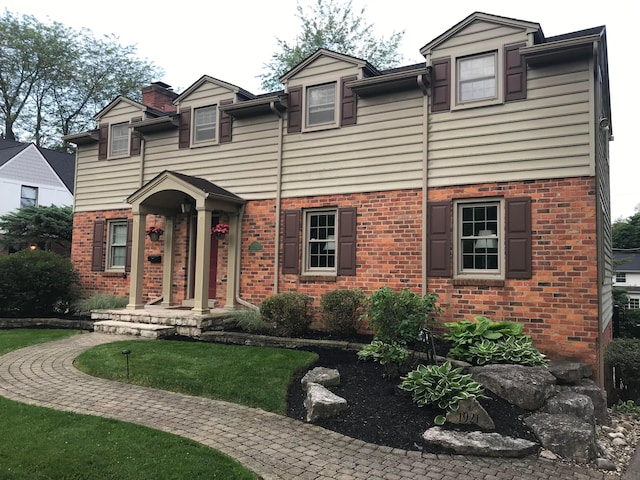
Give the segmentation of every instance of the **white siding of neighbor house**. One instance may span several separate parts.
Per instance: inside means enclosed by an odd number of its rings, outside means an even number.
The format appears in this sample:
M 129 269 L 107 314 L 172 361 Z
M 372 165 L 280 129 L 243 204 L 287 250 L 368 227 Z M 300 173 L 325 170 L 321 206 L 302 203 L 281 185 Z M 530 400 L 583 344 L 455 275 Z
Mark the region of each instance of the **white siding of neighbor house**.
M 22 185 L 38 188 L 38 205 L 45 206 L 53 205 L 64 206 L 73 205 L 73 196 L 35 146 L 30 145 L 13 158 L 0 167 L 0 215 L 8 213 L 20 207 Z

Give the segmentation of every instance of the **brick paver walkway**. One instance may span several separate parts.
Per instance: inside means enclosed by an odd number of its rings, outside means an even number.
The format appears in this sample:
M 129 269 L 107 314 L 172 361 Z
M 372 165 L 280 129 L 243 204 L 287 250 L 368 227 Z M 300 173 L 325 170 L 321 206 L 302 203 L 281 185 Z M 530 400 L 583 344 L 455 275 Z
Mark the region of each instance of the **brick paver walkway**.
M 81 352 L 96 345 L 132 337 L 88 333 L 74 336 L 68 339 L 20 349 L 0 357 L 0 395 L 18 401 L 68 411 L 111 418 L 143 425 L 186 437 L 226 453 L 265 479 L 349 480 L 354 479 L 381 480 L 407 479 L 446 480 L 533 480 L 602 479 L 604 475 L 599 472 L 532 457 L 521 459 L 501 459 L 445 455 L 422 454 L 373 445 L 285 417 L 233 404 L 120 383 L 91 377 L 74 368 L 73 361 Z

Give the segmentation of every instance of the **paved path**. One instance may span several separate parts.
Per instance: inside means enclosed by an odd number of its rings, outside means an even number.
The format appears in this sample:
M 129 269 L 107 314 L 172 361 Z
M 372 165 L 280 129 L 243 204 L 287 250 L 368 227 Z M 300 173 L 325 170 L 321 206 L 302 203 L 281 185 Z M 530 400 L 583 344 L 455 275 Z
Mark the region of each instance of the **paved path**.
M 141 387 L 91 377 L 73 368 L 73 359 L 83 351 L 96 345 L 131 338 L 104 334 L 90 333 L 77 335 L 67 339 L 21 349 L 0 357 L 0 395 L 18 401 L 63 410 L 132 422 L 186 437 L 226 453 L 265 479 L 338 480 L 364 479 L 371 480 L 419 479 L 432 480 L 556 480 L 605 478 L 601 473 L 533 457 L 522 459 L 498 459 L 449 455 L 422 454 L 373 445 L 285 417 L 233 404 Z

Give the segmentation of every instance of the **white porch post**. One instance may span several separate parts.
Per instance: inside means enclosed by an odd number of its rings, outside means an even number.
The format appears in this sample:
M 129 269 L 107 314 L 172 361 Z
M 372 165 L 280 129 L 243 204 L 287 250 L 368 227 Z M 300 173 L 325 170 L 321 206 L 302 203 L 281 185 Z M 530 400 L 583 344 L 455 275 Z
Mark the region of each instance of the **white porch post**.
M 143 309 L 144 305 L 142 299 L 143 275 L 144 269 L 144 248 L 145 238 L 146 214 L 138 212 L 133 212 L 132 233 L 131 272 L 130 270 L 130 285 L 129 302 L 126 309 Z
M 165 235 L 163 257 L 163 266 L 162 293 L 163 299 L 161 304 L 164 308 L 170 306 L 172 302 L 172 288 L 173 266 L 174 236 L 174 216 L 165 216 Z
M 211 255 L 211 210 L 202 207 L 198 209 L 197 214 L 196 264 L 195 271 L 194 306 L 192 311 L 199 313 L 205 313 L 209 312 L 208 300 L 210 259 Z
M 238 270 L 237 265 L 239 255 L 237 250 L 241 248 L 241 238 L 239 238 L 240 230 L 238 227 L 238 223 L 239 219 L 237 214 L 231 214 L 229 220 L 228 260 L 227 265 L 227 285 L 225 309 L 233 309 L 235 304 L 236 290 L 237 279 L 236 278 Z

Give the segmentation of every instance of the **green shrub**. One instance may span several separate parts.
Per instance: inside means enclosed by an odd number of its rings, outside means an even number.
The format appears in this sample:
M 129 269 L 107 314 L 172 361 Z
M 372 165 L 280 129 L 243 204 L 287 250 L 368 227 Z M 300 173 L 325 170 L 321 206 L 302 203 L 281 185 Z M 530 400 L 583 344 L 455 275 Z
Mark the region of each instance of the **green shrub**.
M 276 333 L 285 336 L 299 336 L 306 332 L 312 320 L 312 314 L 311 310 L 312 298 L 304 294 L 296 292 L 285 292 L 272 295 L 263 301 L 260 308 L 260 312 L 264 320 L 275 325 Z
M 66 312 L 71 305 L 79 295 L 79 278 L 70 261 L 66 258 L 49 251 L 39 250 L 25 250 L 20 252 L 0 258 L 0 311 L 14 315 L 31 316 Z
M 441 365 L 432 365 L 426 366 L 422 364 L 402 378 L 399 388 L 412 393 L 413 401 L 419 406 L 433 405 L 445 411 L 457 411 L 460 400 L 469 399 L 483 396 L 484 388 L 480 383 L 472 379 L 471 375 L 462 373 L 462 368 L 453 369 L 451 363 L 447 361 Z M 442 425 L 445 421 L 445 416 L 439 415 L 435 420 L 435 424 Z
M 605 353 L 605 360 L 610 367 L 615 367 L 616 371 L 616 375 L 624 387 L 625 392 L 617 392 L 629 398 L 640 400 L 640 339 L 632 339 L 624 338 L 613 340 L 608 346 Z
M 545 355 L 541 354 L 532 343 L 531 337 L 528 336 L 518 337 L 509 336 L 494 341 L 482 339 L 480 343 L 472 345 L 468 348 L 468 354 L 464 360 L 478 365 L 491 364 L 515 364 L 529 366 L 540 366 L 547 365 L 548 362 Z
M 81 299 L 74 304 L 74 312 L 80 315 L 89 315 L 93 310 L 116 309 L 125 308 L 129 300 L 127 296 L 120 296 L 108 294 L 97 294 L 95 295 Z
M 237 321 L 237 327 L 244 331 L 251 333 L 267 333 L 273 331 L 274 329 L 273 325 L 264 320 L 259 310 L 248 308 L 233 311 L 231 315 Z
M 342 337 L 348 337 L 356 333 L 360 311 L 365 297 L 363 292 L 357 289 L 351 290 L 342 289 L 324 293 L 321 297 L 320 305 L 322 318 L 327 331 Z
M 612 411 L 616 413 L 620 413 L 629 415 L 631 414 L 640 415 L 640 405 L 636 404 L 633 400 L 629 400 L 625 401 L 620 401 L 612 406 Z
M 409 357 L 410 351 L 406 348 L 396 344 L 386 344 L 380 341 L 374 340 L 357 353 L 358 358 L 365 360 L 372 360 L 384 365 L 391 363 L 403 364 Z
M 407 289 L 396 292 L 386 286 L 379 289 L 367 297 L 365 316 L 374 330 L 376 339 L 388 344 L 409 345 L 417 340 L 421 329 L 426 326 L 430 326 L 432 316 L 440 312 L 436 304 L 437 294 L 429 294 L 422 297 Z

